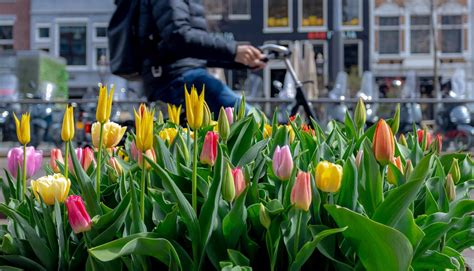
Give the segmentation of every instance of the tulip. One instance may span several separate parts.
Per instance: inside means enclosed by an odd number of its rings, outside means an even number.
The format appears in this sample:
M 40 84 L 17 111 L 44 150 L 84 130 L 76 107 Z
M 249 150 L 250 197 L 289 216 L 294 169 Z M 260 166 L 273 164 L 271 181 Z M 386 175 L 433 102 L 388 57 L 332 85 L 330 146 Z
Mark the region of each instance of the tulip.
M 289 134 L 289 138 L 290 144 L 293 143 L 295 137 L 295 133 L 292 126 L 290 125 L 286 125 L 286 128 Z
M 218 135 L 212 131 L 207 132 L 207 133 L 205 137 L 200 156 L 200 161 L 202 164 L 206 164 L 212 166 L 213 166 L 217 157 L 217 153 Z
M 109 166 L 113 169 L 116 176 L 118 176 L 122 174 L 123 170 L 122 166 L 120 164 L 115 157 L 111 157 L 108 162 Z
M 37 171 L 41 168 L 42 160 L 42 151 L 36 151 L 34 147 L 26 147 L 26 177 L 24 178 L 29 178 L 36 174 Z M 17 176 L 19 165 L 23 171 L 23 166 L 24 152 L 22 147 L 17 147 L 10 149 L 7 155 L 7 167 L 12 176 L 16 178 Z
M 178 108 L 177 106 L 168 104 L 168 112 L 169 120 L 170 122 L 175 124 L 178 125 L 180 124 L 180 120 L 181 106 L 182 108 L 181 104 Z
M 16 132 L 18 140 L 20 144 L 25 145 L 29 143 L 30 141 L 30 115 L 31 114 L 27 113 L 22 114 L 20 122 L 14 112 L 14 116 L 16 128 Z
M 296 208 L 301 210 L 308 211 L 311 204 L 312 198 L 310 176 L 310 174 L 306 172 L 299 172 L 296 179 L 295 183 L 292 189 L 291 196 L 291 202 Z
M 363 156 L 363 151 L 361 148 L 357 153 L 355 161 L 356 167 L 359 168 L 361 164 Z
M 75 234 L 88 231 L 92 228 L 92 222 L 81 197 L 76 195 L 72 195 L 67 198 L 65 204 L 68 211 L 68 215 L 69 223 Z
M 143 161 L 143 154 L 140 152 L 138 152 L 137 162 L 139 166 L 139 167 L 143 169 L 143 162 L 146 162 L 145 163 L 145 168 L 146 170 L 150 169 L 151 166 L 146 159 Z M 146 151 L 145 152 L 145 156 L 150 159 L 154 162 L 156 162 L 156 155 L 154 150 L 153 148 Z
M 218 118 L 218 131 L 221 138 L 225 141 L 226 141 L 230 133 L 230 124 L 229 119 L 227 113 L 223 107 L 221 107 Z
M 185 84 L 185 94 L 186 114 L 188 125 L 194 130 L 198 130 L 201 126 L 203 121 L 204 107 L 204 95 L 205 91 L 203 86 L 203 88 L 200 95 L 198 96 L 196 88 L 193 85 L 190 93 L 189 93 Z
M 54 205 L 56 200 L 61 203 L 66 199 L 69 192 L 70 187 L 71 183 L 69 179 L 65 178 L 62 174 L 57 173 L 57 174 L 45 176 L 40 178 L 36 180 L 31 181 L 31 188 L 34 193 L 35 197 L 40 201 L 40 195 L 43 202 L 47 205 Z
M 400 119 L 400 104 L 397 104 L 396 110 L 394 116 L 392 120 L 391 129 L 393 134 L 395 134 L 397 133 L 399 129 Z
M 114 86 L 111 87 L 108 97 L 107 96 L 107 86 L 105 85 L 100 84 L 99 87 L 100 85 L 99 97 L 96 112 L 96 118 L 99 123 L 103 124 L 109 121 L 110 116 L 111 112 L 113 96 L 114 92 Z
M 272 134 L 272 126 L 268 124 L 264 124 L 264 128 L 263 135 L 264 139 L 269 138 Z
M 445 187 L 447 196 L 449 201 L 452 202 L 456 197 L 456 188 L 453 179 L 453 177 L 449 172 L 446 177 L 446 182 Z
M 138 150 L 134 141 L 132 141 L 130 145 L 130 153 L 132 160 L 137 161 L 138 161 L 138 159 L 140 151 Z
M 234 108 L 232 107 L 226 107 L 225 110 L 225 112 L 229 125 L 232 125 L 233 121 Z
M 242 169 L 240 167 L 236 167 L 236 168 L 232 170 L 232 174 L 235 188 L 235 198 L 238 198 L 246 188 L 246 182 L 243 173 Z
M 75 151 L 77 158 L 81 166 L 84 170 L 86 172 L 93 163 L 95 165 L 94 153 L 92 149 L 88 147 L 84 147 L 86 148 L 76 148 Z M 71 159 L 69 157 L 69 162 L 71 165 L 73 164 Z
M 272 164 L 273 172 L 281 181 L 285 181 L 289 179 L 291 175 L 293 168 L 293 162 L 289 146 L 287 145 L 286 145 L 281 148 L 277 146 L 274 153 L 273 158 Z
M 203 113 L 203 117 L 202 126 L 207 127 L 212 125 L 213 124 L 212 115 L 211 117 L 211 112 L 206 102 L 204 100 L 203 109 L 204 107 Z
M 456 185 L 458 183 L 461 177 L 461 175 L 460 168 L 458 163 L 458 159 L 454 158 L 452 162 L 451 166 L 449 170 L 449 174 L 451 174 L 452 178 L 452 179 Z
M 406 137 L 403 135 L 405 134 L 401 134 L 399 137 L 399 143 L 404 146 L 407 147 L 408 147 L 408 142 L 407 144 Z
M 75 131 L 74 124 L 73 107 L 71 106 L 67 106 L 66 111 L 63 117 L 63 121 L 61 133 L 61 137 L 64 142 L 70 141 L 73 139 Z
M 410 176 L 414 169 L 412 164 L 411 160 L 406 160 L 405 171 L 405 178 L 408 180 Z
M 225 165 L 224 174 L 222 177 L 222 198 L 228 202 L 232 202 L 234 199 L 236 195 L 236 191 L 231 166 L 230 168 L 229 162 L 225 162 Z
M 56 148 L 54 148 L 51 150 L 50 161 L 50 166 L 53 171 L 53 172 L 58 173 L 60 172 L 60 170 L 57 164 L 57 161 L 62 162 L 60 163 L 64 164 L 64 161 L 61 150 Z
M 159 135 L 162 140 L 171 144 L 174 140 L 177 134 L 177 132 L 176 128 L 165 128 L 159 132 Z
M 261 224 L 268 230 L 271 224 L 271 219 L 268 213 L 265 208 L 265 206 L 261 203 L 260 202 L 259 214 L 259 219 Z
M 156 119 L 157 124 L 164 124 L 164 119 L 162 111 L 160 111 L 162 110 L 158 111 L 158 115 L 157 120 Z
M 395 177 L 394 173 L 391 168 L 392 167 L 388 167 L 387 176 L 387 181 L 391 184 L 393 185 L 397 185 L 397 181 Z M 403 169 L 403 165 L 400 156 L 399 156 L 395 158 L 390 162 L 393 164 L 399 169 L 402 174 L 404 173 Z
M 433 143 L 432 142 L 432 146 L 438 154 L 442 151 L 442 136 L 438 134 L 437 134 Z
M 425 130 L 422 129 L 418 129 L 417 132 L 418 140 L 418 142 L 421 146 L 423 143 L 424 136 L 425 134 Z M 426 135 L 426 141 L 425 150 L 430 146 L 432 141 L 432 137 L 431 133 L 427 132 Z
M 341 166 L 336 164 L 331 163 L 327 161 L 323 161 L 318 163 L 315 174 L 316 184 L 317 188 L 324 192 L 330 192 L 334 193 L 339 191 L 341 185 L 342 179 L 343 170 Z
M 386 122 L 382 119 L 378 121 L 374 135 L 372 148 L 373 148 L 376 160 L 381 164 L 384 165 L 388 164 L 394 156 L 395 148 L 394 143 L 394 139 L 392 131 Z
M 153 146 L 153 128 L 154 110 L 150 111 L 143 103 L 139 109 L 139 113 L 134 109 L 135 117 L 136 139 L 136 145 L 139 150 L 143 152 L 152 148 Z
M 366 110 L 365 105 L 362 98 L 359 98 L 359 100 L 356 106 L 354 113 L 354 119 L 356 126 L 359 130 L 363 128 L 366 122 Z
M 118 145 L 126 131 L 126 127 L 123 127 L 116 123 L 112 122 L 106 122 L 103 126 L 103 135 L 102 146 L 106 148 L 112 148 Z M 92 138 L 92 142 L 94 147 L 98 148 L 100 143 L 100 128 L 101 124 L 99 122 L 95 122 L 92 126 L 91 132 Z
M 242 95 L 238 109 L 237 116 L 237 120 L 241 120 L 245 117 L 246 113 L 246 102 L 245 95 L 243 92 L 243 95 Z

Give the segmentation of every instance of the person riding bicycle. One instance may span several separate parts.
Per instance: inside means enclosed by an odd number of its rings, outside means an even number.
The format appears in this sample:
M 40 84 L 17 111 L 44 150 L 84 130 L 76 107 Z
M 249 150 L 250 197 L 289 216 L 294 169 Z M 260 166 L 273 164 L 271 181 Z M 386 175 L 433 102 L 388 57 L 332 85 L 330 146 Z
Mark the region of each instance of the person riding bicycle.
M 195 85 L 199 92 L 205 85 L 205 98 L 211 110 L 217 115 L 221 107 L 233 106 L 241 98 L 230 89 L 230 88 L 207 72 L 206 67 L 241 68 L 262 69 L 266 64 L 261 60 L 265 57 L 256 47 L 249 45 L 239 45 L 234 41 L 230 41 L 209 32 L 205 16 L 205 9 L 201 0 L 141 0 L 139 23 L 140 48 L 142 48 L 143 59 L 142 76 L 146 93 L 150 101 L 160 100 L 167 103 L 176 104 L 184 104 L 184 85 L 190 86 Z

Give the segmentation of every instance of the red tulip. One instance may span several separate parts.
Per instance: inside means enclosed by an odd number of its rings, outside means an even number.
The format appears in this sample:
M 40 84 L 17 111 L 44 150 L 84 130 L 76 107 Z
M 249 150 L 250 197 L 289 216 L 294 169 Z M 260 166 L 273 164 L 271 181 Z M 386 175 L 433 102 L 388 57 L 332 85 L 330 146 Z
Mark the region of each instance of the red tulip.
M 71 227 L 76 234 L 90 230 L 92 226 L 92 222 L 81 197 L 76 195 L 71 195 L 66 199 L 65 204 L 67 208 L 68 212 L 68 216 Z
M 422 129 L 418 129 L 417 132 L 418 139 L 418 143 L 421 145 L 423 141 L 424 135 L 424 130 Z M 429 132 L 427 132 L 426 139 L 426 143 L 425 150 L 431 145 L 432 141 L 432 134 Z
M 393 133 L 389 125 L 382 119 L 380 119 L 377 124 L 376 129 L 374 135 L 372 148 L 373 148 L 376 160 L 383 165 L 387 164 L 393 159 L 395 150 Z
M 306 172 L 299 172 L 297 176 L 296 180 L 291 193 L 291 203 L 297 208 L 305 211 L 309 211 L 308 210 L 311 204 L 312 198 L 310 178 L 310 174 Z
M 233 180 L 234 180 L 235 192 L 235 198 L 238 198 L 241 193 L 245 190 L 246 186 L 246 182 L 241 168 L 240 167 L 236 167 L 236 168 L 232 170 Z
M 57 148 L 52 148 L 54 149 L 51 149 L 50 165 L 53 171 L 53 172 L 58 173 L 60 172 L 60 170 L 57 164 L 57 160 L 58 161 L 63 164 L 64 164 L 64 161 L 63 156 L 61 150 Z
M 200 161 L 202 164 L 206 164 L 212 166 L 213 166 L 217 157 L 217 153 L 218 135 L 212 131 L 208 131 L 206 135 L 204 141 L 202 149 L 200 156 Z

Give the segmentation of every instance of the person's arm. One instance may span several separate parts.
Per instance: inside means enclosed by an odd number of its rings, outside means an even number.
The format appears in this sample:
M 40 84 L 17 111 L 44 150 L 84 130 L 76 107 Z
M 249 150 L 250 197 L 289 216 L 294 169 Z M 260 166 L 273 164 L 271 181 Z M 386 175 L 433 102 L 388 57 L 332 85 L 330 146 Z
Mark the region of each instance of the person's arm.
M 159 31 L 161 39 L 169 46 L 169 49 L 184 57 L 190 57 L 209 60 L 233 62 L 235 58 L 237 46 L 234 41 L 227 41 L 220 37 L 212 35 L 205 30 L 193 28 L 190 23 L 189 4 L 182 0 L 152 0 L 152 13 Z

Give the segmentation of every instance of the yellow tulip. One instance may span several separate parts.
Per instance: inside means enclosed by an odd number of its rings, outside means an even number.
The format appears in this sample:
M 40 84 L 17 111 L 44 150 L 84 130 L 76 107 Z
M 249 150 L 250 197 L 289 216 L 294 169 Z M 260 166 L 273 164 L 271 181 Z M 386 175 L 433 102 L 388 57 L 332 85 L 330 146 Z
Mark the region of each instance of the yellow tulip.
M 178 108 L 177 106 L 168 104 L 168 114 L 170 122 L 171 122 L 177 125 L 180 125 L 180 121 L 181 105 Z
M 103 137 L 102 146 L 106 148 L 113 148 L 119 144 L 123 136 L 126 131 L 126 127 L 123 127 L 116 123 L 112 122 L 106 122 L 103 126 Z M 99 147 L 100 137 L 100 122 L 95 122 L 92 126 L 91 132 L 93 145 L 97 148 Z
M 21 118 L 21 122 L 19 121 L 17 117 L 14 112 L 14 117 L 16 126 L 16 130 L 18 141 L 23 145 L 27 145 L 30 141 L 30 115 L 31 114 L 27 113 L 22 114 Z
M 42 177 L 37 180 L 31 181 L 31 187 L 34 194 L 37 199 L 40 200 L 40 196 L 44 203 L 48 205 L 54 205 L 56 199 L 60 203 L 64 202 L 69 192 L 71 182 L 62 175 L 58 173 L 59 174 L 50 175 Z
M 143 152 L 152 148 L 153 144 L 153 130 L 154 110 L 150 111 L 144 104 L 141 103 L 138 114 L 134 109 L 135 118 L 136 138 L 136 144 L 137 148 Z
M 272 126 L 268 124 L 264 124 L 264 128 L 263 135 L 264 139 L 269 138 L 272 134 Z
M 174 140 L 177 134 L 177 132 L 176 128 L 166 128 L 159 132 L 159 134 L 160 138 L 164 141 L 166 142 L 166 141 L 170 143 L 171 144 Z
M 341 185 L 343 169 L 340 165 L 334 164 L 327 161 L 323 161 L 317 164 L 315 175 L 316 183 L 317 188 L 324 192 L 330 192 L 334 193 L 339 191 Z
M 200 128 L 203 122 L 204 110 L 204 92 L 205 94 L 204 86 L 199 97 L 196 89 L 193 85 L 189 94 L 185 84 L 185 94 L 186 114 L 187 120 L 190 127 L 194 130 L 196 130 Z
M 96 111 L 96 118 L 99 123 L 105 123 L 109 120 L 111 112 L 112 103 L 114 90 L 114 86 L 111 87 L 108 97 L 107 96 L 107 87 L 108 86 L 100 84 L 100 89 L 98 103 Z
M 287 131 L 289 132 L 289 136 L 290 144 L 293 143 L 293 142 L 295 138 L 295 133 L 292 126 L 290 125 L 286 125 Z
M 62 126 L 61 137 L 64 142 L 73 140 L 74 135 L 75 131 L 74 124 L 73 107 L 71 106 L 67 106 L 66 111 L 63 117 L 63 122 Z

